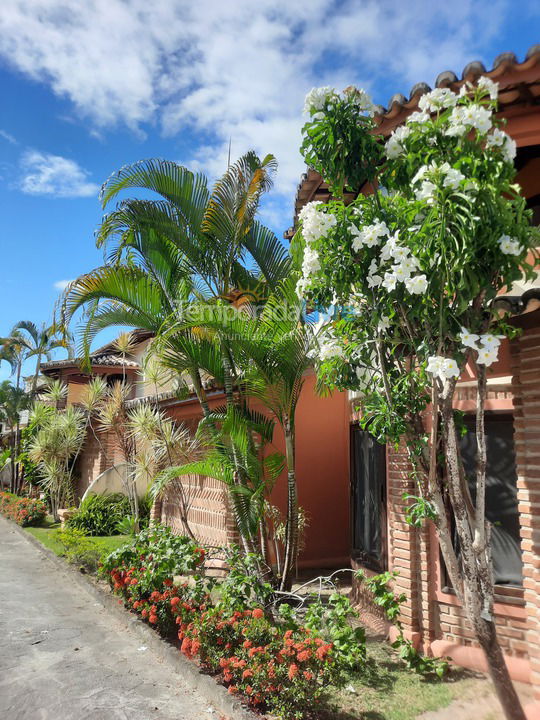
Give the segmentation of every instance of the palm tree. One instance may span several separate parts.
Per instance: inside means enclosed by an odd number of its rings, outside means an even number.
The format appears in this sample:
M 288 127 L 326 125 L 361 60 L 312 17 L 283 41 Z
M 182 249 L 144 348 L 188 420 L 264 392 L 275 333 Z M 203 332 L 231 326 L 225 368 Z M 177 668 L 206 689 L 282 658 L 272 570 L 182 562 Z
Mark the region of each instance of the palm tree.
M 19 387 L 13 385 L 7 380 L 0 383 L 0 422 L 8 427 L 11 447 L 11 475 L 10 488 L 11 492 L 18 492 L 18 467 L 17 458 L 19 454 L 19 433 L 20 413 L 29 407 L 30 399 L 27 393 Z
M 36 365 L 31 390 L 31 395 L 35 397 L 38 379 L 43 358 L 49 361 L 52 359 L 52 350 L 59 348 L 65 348 L 70 353 L 71 349 L 68 338 L 61 334 L 60 330 L 54 325 L 48 326 L 44 323 L 39 327 L 31 321 L 20 321 L 13 328 L 11 335 L 15 334 L 25 349 L 24 358 L 26 360 L 32 357 L 36 357 Z
M 281 581 L 281 590 L 289 589 L 298 550 L 298 503 L 295 467 L 295 425 L 296 411 L 304 382 L 305 372 L 311 366 L 310 353 L 314 343 L 314 335 L 304 316 L 303 306 L 296 295 L 294 281 L 288 277 L 268 299 L 260 316 L 256 318 L 244 308 L 235 313 L 220 314 L 219 308 L 215 308 L 213 314 L 208 313 L 203 327 L 214 331 L 222 338 L 228 339 L 234 350 L 233 361 L 240 370 L 238 380 L 246 395 L 260 399 L 282 427 L 285 439 L 285 455 L 287 470 L 287 512 L 285 546 L 285 556 Z
M 123 169 L 105 183 L 101 194 L 104 207 L 123 190 L 134 187 L 155 191 L 162 197 L 158 200 L 127 199 L 105 218 L 97 236 L 97 245 L 111 248 L 107 264 L 76 280 L 67 289 L 63 305 L 63 320 L 67 325 L 79 309 L 85 308 L 87 316 L 81 339 L 82 350 L 87 354 L 93 338 L 103 328 L 117 325 L 151 330 L 157 336 L 167 330 L 167 346 L 163 353 L 166 363 L 180 376 L 188 376 L 210 426 L 214 423 L 203 385 L 203 375 L 213 378 L 224 388 L 229 412 L 235 404 L 234 391 L 236 377 L 230 338 L 220 338 L 197 327 L 178 329 L 194 307 L 229 305 L 246 293 L 257 295 L 263 302 L 289 271 L 290 263 L 287 251 L 270 230 L 259 223 L 255 217 L 262 194 L 270 188 L 276 161 L 270 155 L 261 160 L 251 151 L 229 168 L 210 193 L 205 178 L 171 162 L 156 160 L 145 161 Z M 233 448 L 233 459 L 240 482 L 245 484 L 245 469 Z

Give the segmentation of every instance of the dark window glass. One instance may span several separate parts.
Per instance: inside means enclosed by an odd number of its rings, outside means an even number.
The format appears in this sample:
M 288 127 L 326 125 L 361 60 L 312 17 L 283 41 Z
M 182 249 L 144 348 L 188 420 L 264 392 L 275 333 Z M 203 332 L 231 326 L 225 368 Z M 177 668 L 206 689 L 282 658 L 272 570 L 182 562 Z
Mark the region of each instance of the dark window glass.
M 366 431 L 355 425 L 351 429 L 351 493 L 352 515 L 352 556 L 365 566 L 377 570 L 385 569 L 386 565 L 386 459 L 385 446 L 380 444 Z
M 514 431 L 512 415 L 486 415 L 485 426 L 487 450 L 486 499 L 486 516 L 492 525 L 491 530 L 491 540 L 495 584 L 514 585 L 522 585 L 522 561 L 520 545 L 519 519 L 516 482 L 517 478 L 513 435 Z M 477 453 L 475 431 L 475 419 L 471 417 L 466 419 L 467 433 L 461 440 L 461 449 L 465 470 L 474 500 L 475 490 L 475 467 Z

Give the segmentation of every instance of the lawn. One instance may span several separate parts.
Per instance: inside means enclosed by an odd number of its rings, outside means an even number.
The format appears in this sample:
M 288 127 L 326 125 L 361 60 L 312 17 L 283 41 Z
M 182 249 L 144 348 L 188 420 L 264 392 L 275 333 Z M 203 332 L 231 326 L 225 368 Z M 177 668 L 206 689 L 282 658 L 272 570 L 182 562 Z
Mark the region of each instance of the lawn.
M 447 707 L 453 700 L 485 693 L 488 689 L 488 683 L 486 679 L 470 672 L 457 669 L 451 671 L 445 680 L 429 680 L 407 669 L 397 658 L 395 653 L 387 643 L 368 639 L 368 669 L 361 679 L 351 677 L 351 683 L 342 690 L 335 692 L 332 699 L 336 709 L 323 720 L 414 720 L 422 713 Z
M 36 538 L 47 548 L 60 557 L 63 553 L 63 549 L 57 538 L 60 527 L 60 523 L 55 523 L 48 517 L 40 526 L 34 527 L 27 527 L 23 529 Z M 88 538 L 101 550 L 103 555 L 107 554 L 128 542 L 129 537 L 122 535 L 117 535 L 113 536 L 106 536 L 94 537 Z

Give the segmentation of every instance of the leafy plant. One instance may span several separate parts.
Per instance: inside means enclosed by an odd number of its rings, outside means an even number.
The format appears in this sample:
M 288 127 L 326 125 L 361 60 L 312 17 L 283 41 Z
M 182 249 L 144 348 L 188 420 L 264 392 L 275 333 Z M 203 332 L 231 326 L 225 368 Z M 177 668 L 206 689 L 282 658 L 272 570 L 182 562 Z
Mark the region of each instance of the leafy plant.
M 75 513 L 68 519 L 66 524 L 71 528 L 82 531 L 86 535 L 94 536 L 113 535 L 118 534 L 118 523 L 129 517 L 130 509 L 130 503 L 128 498 L 120 493 L 98 495 L 91 494 L 84 499 Z
M 14 521 L 19 525 L 24 526 L 38 525 L 45 519 L 47 512 L 47 508 L 45 504 L 42 500 L 31 498 L 20 497 L 14 494 L 6 492 L 0 492 L 0 512 L 10 519 Z
M 84 531 L 74 528 L 67 528 L 58 532 L 56 537 L 63 548 L 65 556 L 69 563 L 77 565 L 83 570 L 89 572 L 95 572 L 99 565 L 102 553 L 96 544 L 90 538 L 86 537 Z

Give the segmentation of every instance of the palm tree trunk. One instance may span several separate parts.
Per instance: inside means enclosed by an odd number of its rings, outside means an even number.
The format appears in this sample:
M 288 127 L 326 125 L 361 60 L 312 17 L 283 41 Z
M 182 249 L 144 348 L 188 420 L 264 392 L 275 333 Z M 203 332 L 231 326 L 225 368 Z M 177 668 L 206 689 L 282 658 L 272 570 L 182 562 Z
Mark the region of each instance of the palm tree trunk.
M 38 380 L 41 366 L 41 362 L 42 354 L 43 353 L 39 352 L 37 358 L 36 367 L 32 385 L 31 394 L 33 398 L 36 393 Z
M 285 542 L 285 555 L 283 563 L 283 571 L 280 588 L 283 592 L 289 590 L 292 584 L 292 576 L 294 569 L 297 555 L 298 541 L 298 508 L 297 487 L 295 473 L 295 452 L 294 429 L 289 417 L 285 416 L 283 425 L 285 434 L 286 457 L 287 469 L 287 512 Z

